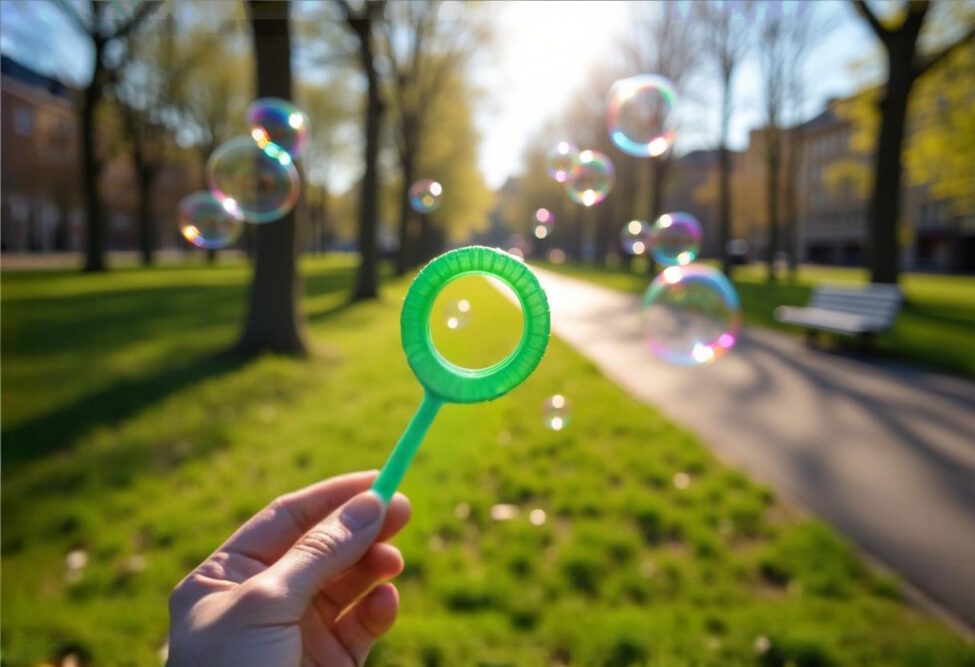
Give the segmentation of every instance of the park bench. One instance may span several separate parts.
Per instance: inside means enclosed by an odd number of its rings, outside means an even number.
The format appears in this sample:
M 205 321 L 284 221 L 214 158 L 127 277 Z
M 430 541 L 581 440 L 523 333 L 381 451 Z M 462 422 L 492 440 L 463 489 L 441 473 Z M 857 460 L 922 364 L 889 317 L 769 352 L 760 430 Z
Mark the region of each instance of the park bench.
M 773 314 L 777 321 L 807 328 L 811 342 L 818 330 L 846 336 L 856 336 L 866 340 L 875 334 L 890 330 L 899 314 L 903 299 L 900 289 L 896 285 L 870 284 L 863 287 L 855 287 L 832 285 L 822 285 L 814 287 L 808 307 L 778 306 Z

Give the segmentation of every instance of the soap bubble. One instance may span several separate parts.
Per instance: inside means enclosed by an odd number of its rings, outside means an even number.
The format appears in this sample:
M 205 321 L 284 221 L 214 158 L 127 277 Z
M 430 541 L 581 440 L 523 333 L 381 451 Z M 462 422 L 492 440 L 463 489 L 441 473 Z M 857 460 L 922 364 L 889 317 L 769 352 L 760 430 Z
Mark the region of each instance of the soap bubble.
M 231 200 L 237 217 L 249 222 L 262 223 L 274 221 L 289 212 L 298 200 L 299 192 L 299 177 L 290 155 L 275 144 L 267 143 L 264 148 L 259 147 L 250 137 L 237 137 L 226 142 L 216 149 L 209 159 L 206 166 L 208 184 L 212 193 L 222 200 Z
M 584 150 L 579 155 L 580 168 L 577 174 L 566 185 L 566 191 L 568 195 L 574 202 L 590 207 L 603 201 L 612 189 L 615 181 L 615 171 L 612 163 L 608 157 L 600 152 L 592 150 Z
M 189 194 L 181 199 L 178 205 L 178 225 L 181 233 L 187 241 L 197 247 L 207 249 L 221 249 L 233 244 L 240 236 L 243 227 L 236 215 L 236 202 L 232 199 L 220 199 L 207 190 Z
M 676 102 L 676 93 L 673 84 L 663 76 L 644 74 L 616 81 L 610 90 L 607 107 L 607 128 L 613 143 L 627 154 L 639 157 L 657 157 L 665 153 L 672 145 L 676 137 L 676 116 L 674 109 Z
M 622 227 L 620 234 L 620 244 L 623 251 L 630 255 L 641 255 L 648 251 L 650 244 L 651 227 L 645 221 L 639 220 L 631 220 Z
M 262 149 L 269 143 L 274 143 L 294 158 L 300 155 L 307 145 L 309 133 L 309 121 L 307 115 L 287 100 L 276 98 L 261 98 L 254 101 L 247 110 L 247 122 L 253 139 Z
M 653 225 L 650 238 L 650 246 L 654 259 L 659 263 L 667 266 L 676 265 L 686 265 L 692 262 L 698 255 L 700 250 L 702 234 L 701 226 L 695 217 L 687 213 L 681 212 L 672 212 L 660 216 Z
M 409 198 L 411 207 L 416 211 L 423 214 L 430 213 L 438 209 L 442 203 L 443 190 L 442 186 L 439 182 L 429 179 L 424 179 L 414 183 L 409 190 Z
M 565 183 L 573 179 L 579 170 L 579 149 L 571 143 L 566 141 L 560 141 L 550 149 L 547 155 L 547 169 L 549 176 L 559 183 Z
M 735 343 L 739 332 L 741 316 L 738 296 L 732 285 L 720 271 L 705 265 L 669 266 L 655 278 L 643 296 L 642 317 L 647 343 L 654 354 L 665 361 L 690 366 L 712 362 L 730 349 Z
M 463 329 L 469 321 L 471 306 L 469 299 L 460 299 L 458 300 L 449 302 L 445 307 L 444 311 L 445 321 L 448 329 L 453 330 Z
M 541 407 L 544 426 L 554 431 L 559 431 L 568 426 L 570 421 L 571 405 L 567 399 L 561 394 L 556 394 L 544 400 Z

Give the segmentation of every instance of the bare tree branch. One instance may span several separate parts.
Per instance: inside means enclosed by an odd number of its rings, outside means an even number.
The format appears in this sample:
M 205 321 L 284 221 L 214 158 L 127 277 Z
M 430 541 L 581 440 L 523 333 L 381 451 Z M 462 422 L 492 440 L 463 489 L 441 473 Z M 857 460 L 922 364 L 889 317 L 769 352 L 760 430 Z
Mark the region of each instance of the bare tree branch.
M 106 38 L 109 40 L 125 37 L 135 29 L 141 23 L 145 20 L 162 4 L 160 0 L 143 0 L 133 14 L 114 31 L 111 35 Z
M 889 30 L 882 25 L 876 16 L 866 3 L 865 0 L 851 0 L 854 8 L 868 23 L 878 38 L 885 44 L 890 40 L 891 34 Z

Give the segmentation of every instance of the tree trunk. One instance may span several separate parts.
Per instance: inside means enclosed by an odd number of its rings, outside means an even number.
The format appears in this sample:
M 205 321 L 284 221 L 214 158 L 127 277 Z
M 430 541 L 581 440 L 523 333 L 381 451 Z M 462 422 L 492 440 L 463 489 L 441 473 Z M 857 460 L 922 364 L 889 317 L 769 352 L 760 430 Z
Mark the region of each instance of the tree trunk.
M 282 353 L 301 354 L 306 352 L 299 303 L 301 285 L 297 270 L 297 233 L 295 216 L 293 210 L 277 221 L 256 226 L 256 255 L 250 293 L 249 309 L 242 335 L 237 345 L 239 351 L 250 354 L 265 350 Z M 248 0 L 248 7 L 254 40 L 256 68 L 256 92 L 258 97 L 276 97 L 291 100 L 292 82 L 290 58 L 289 3 L 264 0 Z
M 411 252 L 412 240 L 410 225 L 412 218 L 412 210 L 409 199 L 409 190 L 413 182 L 415 155 L 413 147 L 408 145 L 400 155 L 401 161 L 402 181 L 400 197 L 399 246 L 397 256 L 396 275 L 400 276 L 405 274 L 408 268 L 412 266 L 413 257 Z
M 731 277 L 731 260 L 728 247 L 731 236 L 731 217 L 730 156 L 727 145 L 730 118 L 731 90 L 730 72 L 725 70 L 722 82 L 722 111 L 719 153 L 719 250 L 722 260 L 722 271 L 726 276 Z
M 371 38 L 372 28 L 371 6 L 367 3 L 363 16 L 351 18 L 349 23 L 358 36 L 361 64 L 367 79 L 367 102 L 365 112 L 365 170 L 360 189 L 358 236 L 360 263 L 353 299 L 357 300 L 372 299 L 378 296 L 377 208 L 377 160 L 379 144 L 379 130 L 381 110 L 378 74 L 375 68 Z
M 798 262 L 798 209 L 797 182 L 801 157 L 801 147 L 798 126 L 790 130 L 784 189 L 784 204 L 786 212 L 784 245 L 788 256 L 789 279 L 794 282 L 797 278 Z
M 778 127 L 771 127 L 766 130 L 768 138 L 766 143 L 768 152 L 767 166 L 767 207 L 768 223 L 767 246 L 767 281 L 772 282 L 776 281 L 775 256 L 779 246 L 779 183 L 781 155 L 778 135 L 779 131 Z
M 885 97 L 882 102 L 881 122 L 875 158 L 875 180 L 869 208 L 869 218 L 871 242 L 869 255 L 872 282 L 897 284 L 899 274 L 899 247 L 897 233 L 900 211 L 902 162 L 901 157 L 909 96 L 913 82 L 912 70 L 914 46 L 913 40 L 909 45 L 895 40 L 891 45 L 888 53 L 889 75 Z
M 156 244 L 155 224 L 152 216 L 151 197 L 151 191 L 154 178 L 154 169 L 143 164 L 137 167 L 139 182 L 139 206 L 138 210 L 140 237 L 140 248 L 143 266 L 151 266 L 154 262 L 154 252 Z
M 87 234 L 85 272 L 99 272 L 105 270 L 105 240 L 98 180 L 100 166 L 98 162 L 95 132 L 95 112 L 101 95 L 103 68 L 101 60 L 104 44 L 100 38 L 93 38 L 94 56 L 94 70 L 91 82 L 85 90 L 81 110 L 81 125 L 82 141 L 81 162 L 82 184 L 85 203 Z

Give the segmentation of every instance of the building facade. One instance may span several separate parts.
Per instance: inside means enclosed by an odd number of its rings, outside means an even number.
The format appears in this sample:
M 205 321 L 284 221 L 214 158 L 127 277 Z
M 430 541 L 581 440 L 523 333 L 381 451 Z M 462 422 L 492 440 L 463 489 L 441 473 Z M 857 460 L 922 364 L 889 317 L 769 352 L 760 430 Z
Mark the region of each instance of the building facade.
M 5 252 L 46 252 L 83 250 L 85 241 L 84 203 L 81 184 L 79 108 L 82 93 L 53 78 L 38 73 L 4 55 L 0 64 L 0 171 L 0 242 Z M 119 132 L 110 119 L 99 119 L 96 135 L 101 153 L 106 156 L 99 183 L 108 249 L 135 249 L 138 245 L 138 187 L 134 168 L 128 156 L 109 149 L 119 139 Z M 180 198 L 201 183 L 199 171 L 183 161 L 165 164 L 156 177 L 152 193 L 152 211 L 160 247 L 182 247 L 176 221 L 176 207 Z

